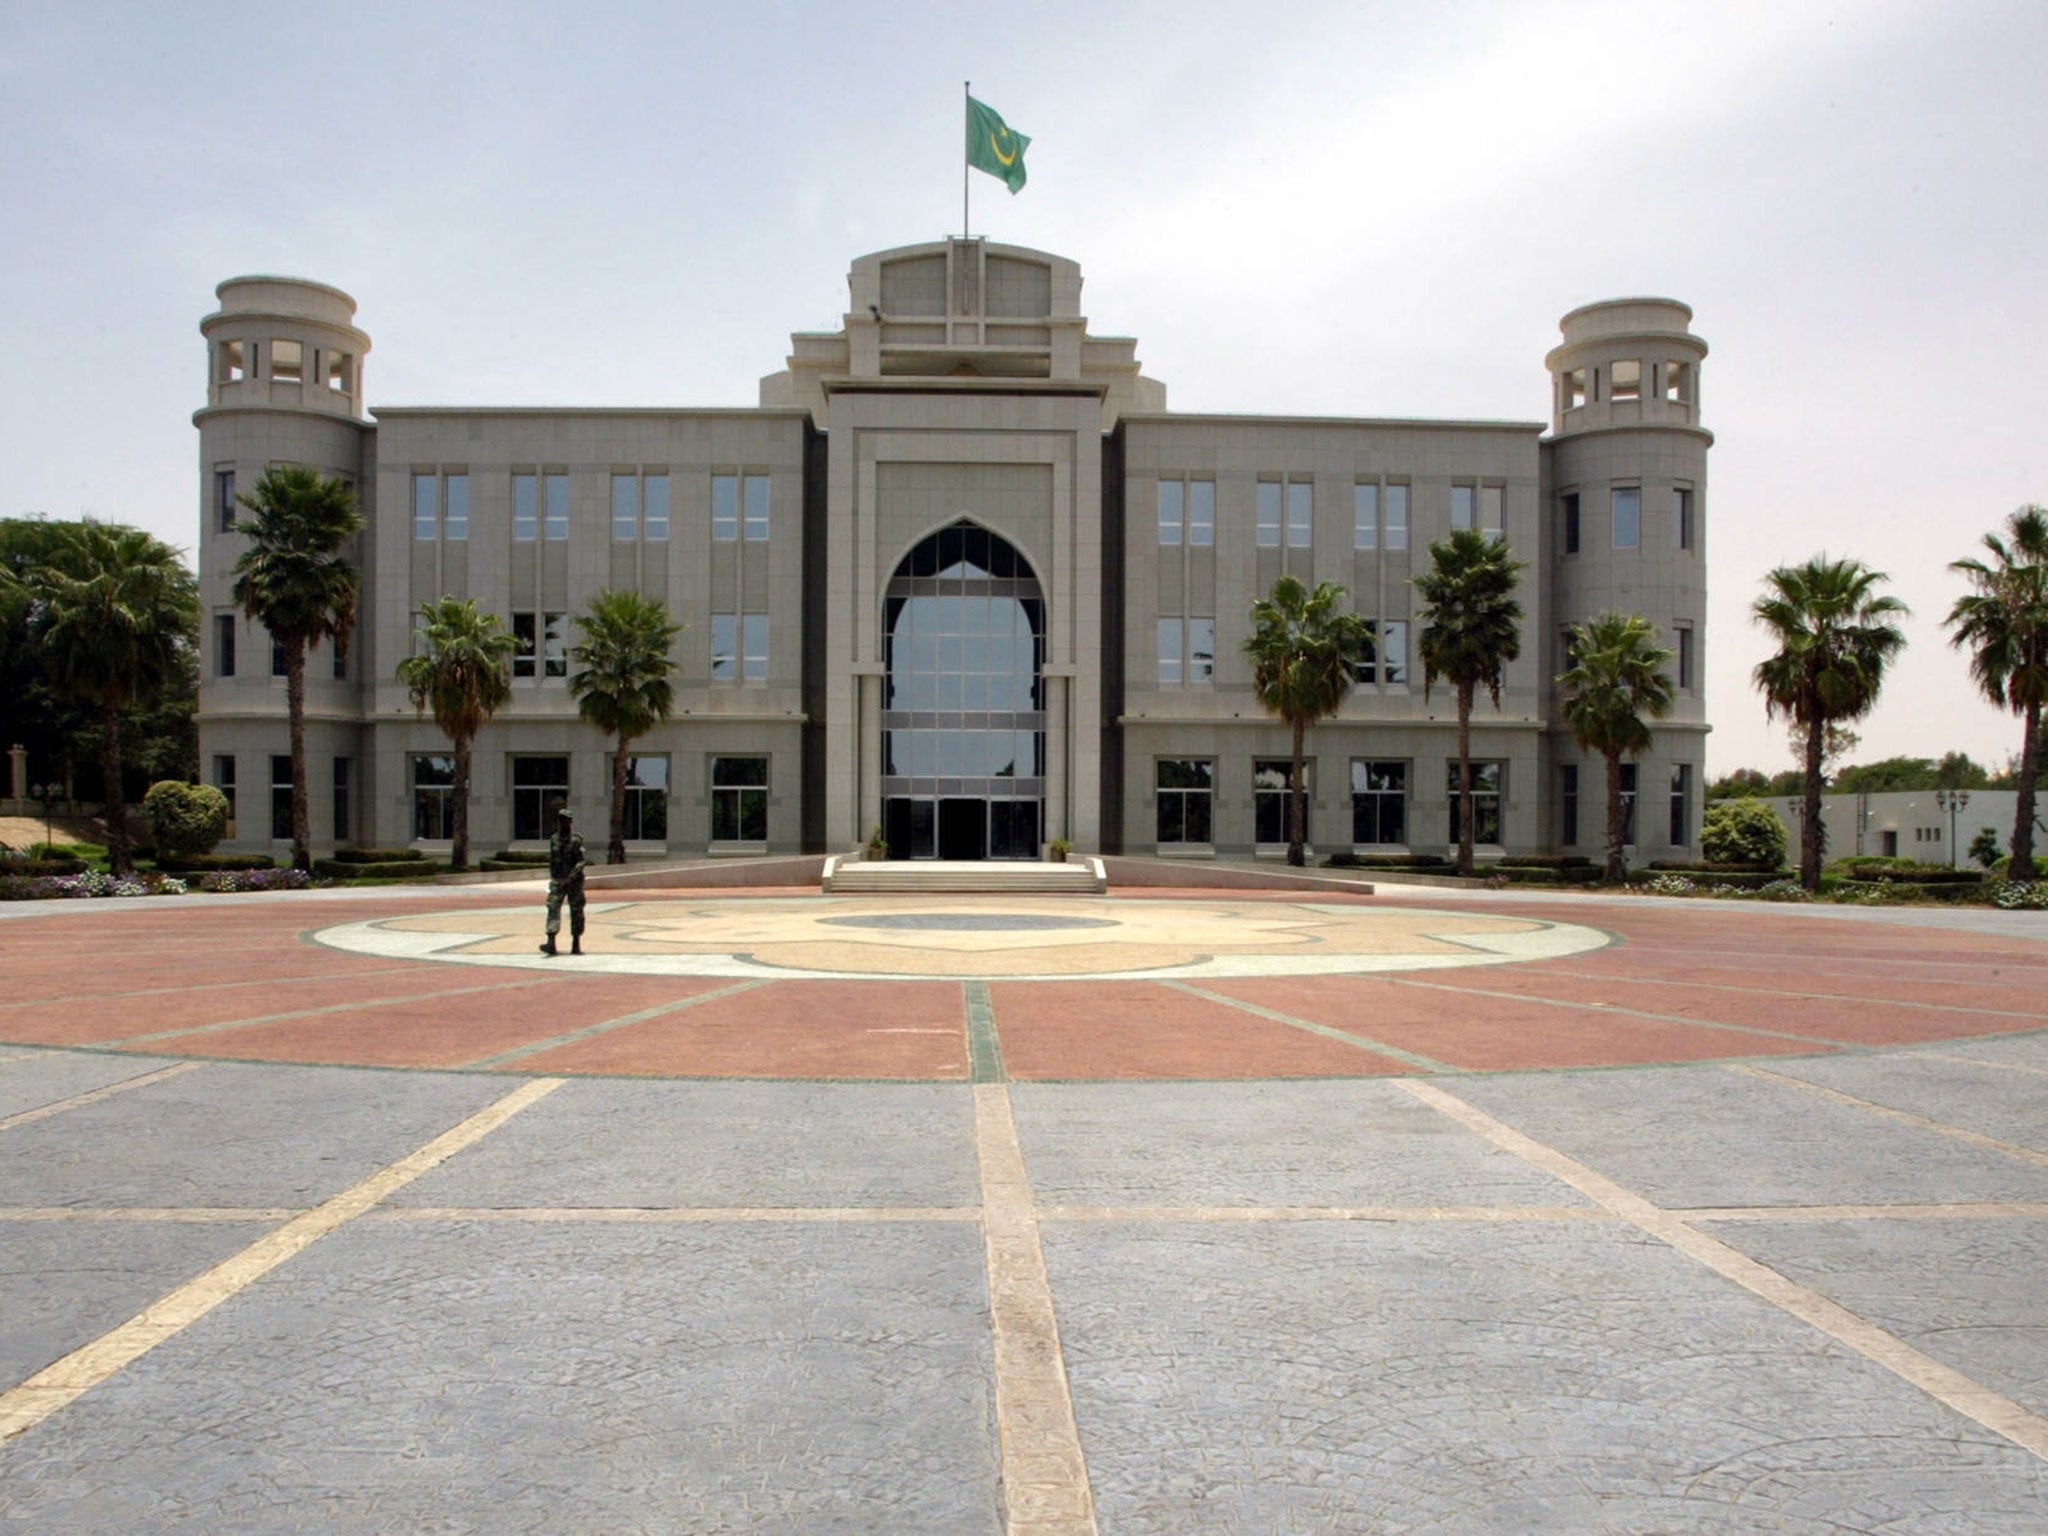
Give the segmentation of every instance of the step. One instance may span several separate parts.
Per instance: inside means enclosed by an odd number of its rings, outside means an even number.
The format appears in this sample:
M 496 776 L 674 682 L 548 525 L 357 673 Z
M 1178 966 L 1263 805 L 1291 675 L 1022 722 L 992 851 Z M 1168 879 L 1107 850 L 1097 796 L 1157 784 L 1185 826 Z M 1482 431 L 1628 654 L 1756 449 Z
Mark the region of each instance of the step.
M 903 860 L 871 862 L 845 856 L 827 858 L 821 880 L 825 892 L 835 894 L 1098 894 L 1107 889 L 1107 882 L 1101 861 L 1093 858 L 1075 858 L 1064 862 Z

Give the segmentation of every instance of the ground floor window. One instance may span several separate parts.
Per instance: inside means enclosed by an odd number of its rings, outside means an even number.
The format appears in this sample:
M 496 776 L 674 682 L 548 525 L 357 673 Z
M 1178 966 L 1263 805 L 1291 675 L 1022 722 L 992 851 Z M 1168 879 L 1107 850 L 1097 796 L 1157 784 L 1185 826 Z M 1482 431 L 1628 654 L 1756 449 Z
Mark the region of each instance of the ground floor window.
M 1212 842 L 1211 821 L 1214 769 L 1213 759 L 1160 760 L 1156 761 L 1156 840 L 1159 845 L 1207 845 Z
M 1255 839 L 1258 844 L 1291 844 L 1291 759 L 1258 759 L 1254 761 Z M 1310 827 L 1311 765 L 1306 759 L 1303 764 L 1303 843 L 1313 842 Z
M 271 756 L 271 835 L 274 840 L 289 840 L 293 837 L 292 820 L 292 758 L 287 754 Z
M 512 759 L 512 790 L 513 836 L 515 840 L 535 841 L 551 838 L 555 813 L 567 805 L 569 793 L 569 759 L 565 756 L 521 756 Z
M 332 763 L 332 812 L 334 841 L 340 842 L 350 840 L 351 806 L 351 759 L 338 757 Z
M 1505 777 L 1505 763 L 1497 760 L 1474 760 L 1470 763 L 1473 824 L 1473 843 L 1478 844 L 1498 844 L 1502 842 L 1502 793 Z M 1449 802 L 1449 840 L 1454 843 L 1461 842 L 1461 823 L 1460 764 L 1456 759 L 1446 763 L 1446 783 Z
M 236 806 L 236 759 L 231 755 L 216 755 L 213 760 L 214 766 L 213 783 L 227 801 L 227 819 L 224 837 L 231 839 L 235 836 Z
M 1691 768 L 1688 763 L 1673 766 L 1670 783 L 1669 829 L 1671 845 L 1682 847 L 1689 844 L 1691 785 Z
M 413 809 L 413 837 L 418 840 L 447 841 L 453 838 L 453 808 L 456 778 L 456 761 L 453 755 L 419 754 L 410 759 Z
M 1560 840 L 1562 847 L 1569 848 L 1576 846 L 1579 841 L 1578 813 L 1579 772 L 1577 765 L 1561 765 L 1559 770 Z
M 622 837 L 630 841 L 666 841 L 669 782 L 668 756 L 627 756 L 627 770 Z M 607 762 L 608 773 L 616 767 L 614 758 Z
M 1352 839 L 1355 844 L 1406 844 L 1406 762 L 1354 760 L 1351 765 L 1353 826 Z
M 712 789 L 711 842 L 716 843 L 744 842 L 759 843 L 767 841 L 768 759 L 764 756 L 714 756 L 711 767 Z

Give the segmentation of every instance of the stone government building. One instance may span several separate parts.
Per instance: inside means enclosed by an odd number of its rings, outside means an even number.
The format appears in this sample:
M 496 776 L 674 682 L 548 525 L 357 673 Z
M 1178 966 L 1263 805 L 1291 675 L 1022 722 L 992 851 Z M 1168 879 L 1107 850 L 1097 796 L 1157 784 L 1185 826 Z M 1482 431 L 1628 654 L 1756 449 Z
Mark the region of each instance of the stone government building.
M 1241 650 L 1251 604 L 1283 573 L 1343 583 L 1379 640 L 1342 712 L 1309 734 L 1309 836 L 1315 850 L 1441 851 L 1454 841 L 1455 703 L 1448 688 L 1422 693 L 1410 580 L 1453 527 L 1499 530 L 1524 561 L 1525 641 L 1496 713 L 1482 695 L 1474 720 L 1476 836 L 1484 851 L 1597 850 L 1604 840 L 1604 769 L 1561 730 L 1556 686 L 1565 626 L 1610 608 L 1645 613 L 1676 652 L 1677 710 L 1633 773 L 1632 842 L 1644 859 L 1693 851 L 1703 790 L 1706 431 L 1700 426 L 1700 341 L 1681 302 L 1633 297 L 1573 309 L 1550 356 L 1551 423 L 1174 414 L 1127 339 L 1088 332 L 1076 262 L 980 239 L 947 239 L 856 259 L 842 328 L 799 334 L 754 408 L 364 407 L 365 335 L 350 297 L 324 284 L 264 275 L 225 281 L 207 318 L 208 404 L 194 416 L 201 436 L 202 770 L 236 805 L 229 847 L 266 850 L 288 842 L 289 761 L 281 657 L 231 604 L 235 502 L 273 464 L 302 463 L 354 485 L 366 506 L 361 624 L 348 656 L 309 656 L 307 743 L 315 844 L 447 845 L 450 745 L 394 679 L 421 601 L 454 593 L 500 614 L 520 641 L 511 701 L 477 740 L 470 826 L 476 849 L 540 844 L 557 800 L 597 832 L 609 818 L 609 741 L 579 720 L 567 684 L 570 618 L 604 587 L 638 587 L 682 619 L 675 718 L 632 746 L 629 847 L 672 855 L 850 849 L 881 825 L 896 857 L 1033 857 L 1056 836 L 1083 850 L 1240 855 L 1283 847 L 1288 730 L 1260 709 Z

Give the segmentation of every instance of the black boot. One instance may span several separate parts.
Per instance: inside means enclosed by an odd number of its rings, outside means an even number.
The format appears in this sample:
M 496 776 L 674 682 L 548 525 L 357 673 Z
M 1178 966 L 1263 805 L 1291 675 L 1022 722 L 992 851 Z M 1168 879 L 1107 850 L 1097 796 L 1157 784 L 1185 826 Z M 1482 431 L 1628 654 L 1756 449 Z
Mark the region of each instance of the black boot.
M 582 955 L 580 935 L 572 938 L 572 947 L 571 954 L 577 956 Z
M 553 935 L 549 935 L 539 947 L 539 952 L 546 956 L 552 957 L 558 954 Z

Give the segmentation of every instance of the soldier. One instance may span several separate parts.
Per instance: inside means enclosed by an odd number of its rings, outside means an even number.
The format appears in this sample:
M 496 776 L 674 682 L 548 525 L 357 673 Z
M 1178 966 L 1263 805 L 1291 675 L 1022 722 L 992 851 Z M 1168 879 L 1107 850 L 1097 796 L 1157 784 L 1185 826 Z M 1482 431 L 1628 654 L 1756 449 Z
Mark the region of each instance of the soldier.
M 560 927 L 561 909 L 565 898 L 569 906 L 573 955 L 582 955 L 581 938 L 585 928 L 585 871 L 588 863 L 583 838 L 574 831 L 570 811 L 561 808 L 557 816 L 557 829 L 549 844 L 550 881 L 546 905 L 546 937 L 540 948 L 541 954 L 553 956 L 558 953 L 555 940 Z

